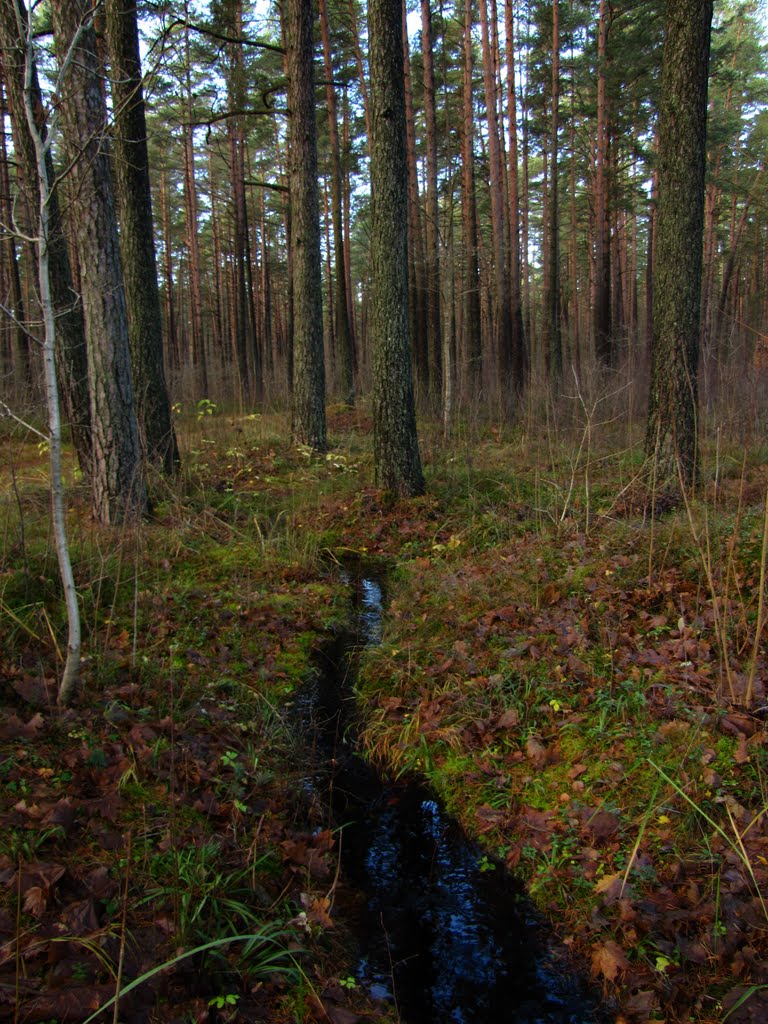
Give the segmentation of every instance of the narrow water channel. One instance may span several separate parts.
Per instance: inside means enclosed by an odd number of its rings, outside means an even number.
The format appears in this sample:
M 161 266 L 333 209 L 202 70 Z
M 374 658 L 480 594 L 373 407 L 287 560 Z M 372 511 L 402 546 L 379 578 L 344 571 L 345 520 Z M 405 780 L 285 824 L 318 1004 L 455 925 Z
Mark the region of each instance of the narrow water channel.
M 345 916 L 355 933 L 360 950 L 355 977 L 374 997 L 394 1002 L 404 1024 L 600 1024 L 608 1018 L 594 996 L 556 950 L 517 880 L 499 865 L 492 871 L 481 853 L 420 782 L 384 778 L 355 753 L 353 677 L 357 650 L 381 641 L 383 588 L 380 578 L 357 571 L 345 577 L 353 593 L 354 631 L 336 638 L 323 653 L 312 689 L 304 697 L 303 716 L 320 762 L 309 783 L 327 804 L 335 826 L 341 830 L 341 858 L 345 889 L 353 888 L 359 897 L 346 903 Z

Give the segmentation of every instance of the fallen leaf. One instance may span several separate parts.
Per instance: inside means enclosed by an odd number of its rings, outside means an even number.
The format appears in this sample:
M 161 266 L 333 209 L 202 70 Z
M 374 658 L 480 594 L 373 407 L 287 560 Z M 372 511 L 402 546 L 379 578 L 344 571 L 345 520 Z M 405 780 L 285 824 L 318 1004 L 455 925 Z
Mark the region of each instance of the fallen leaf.
M 540 766 L 544 764 L 547 758 L 547 749 L 544 743 L 536 736 L 530 736 L 526 742 L 526 752 L 527 756 L 535 766 Z
M 24 1005 L 24 1018 L 30 1021 L 41 1021 L 55 1019 L 61 1024 L 68 1024 L 83 1020 L 114 994 L 114 984 L 107 985 L 90 985 L 86 987 L 74 988 L 42 994 L 29 999 Z M 121 1011 L 125 1014 L 125 1008 L 121 999 Z
M 516 709 L 509 709 L 502 713 L 495 723 L 493 728 L 497 730 L 509 729 L 518 725 L 519 721 L 519 715 Z
M 32 886 L 27 891 L 24 898 L 24 910 L 29 913 L 34 917 L 38 919 L 42 917 L 47 907 L 48 897 L 50 890 L 39 886 Z
M 325 1007 L 325 1012 L 327 1016 L 332 1022 L 332 1024 L 356 1024 L 362 1019 L 359 1015 L 347 1009 L 337 1006 L 329 1005 Z
M 592 835 L 597 839 L 605 839 L 616 833 L 619 828 L 619 818 L 611 812 L 605 811 L 600 811 L 591 818 L 588 823 L 588 827 Z
M 317 925 L 323 929 L 327 929 L 332 928 L 334 923 L 329 914 L 331 903 L 330 899 L 325 897 L 318 897 L 305 893 L 301 893 L 301 902 L 305 909 L 307 920 L 312 924 Z
M 93 899 L 84 899 L 68 905 L 62 915 L 62 921 L 68 934 L 79 937 L 90 934 L 98 930 L 99 924 Z
M 747 742 L 747 738 L 742 732 L 738 737 L 736 748 L 734 754 L 734 759 L 737 764 L 741 765 L 747 763 L 750 759 L 750 753 Z
M 592 959 L 592 969 L 597 976 L 601 976 L 608 981 L 615 981 L 617 977 L 628 969 L 629 965 L 625 955 L 620 946 L 611 939 L 594 948 Z
M 43 818 L 41 824 L 45 826 L 60 826 L 67 834 L 73 826 L 75 814 L 75 809 L 68 798 L 63 798 L 50 808 Z
M 622 894 L 624 887 L 624 877 L 623 873 L 614 873 L 602 876 L 595 886 L 595 893 L 603 895 L 605 903 L 611 903 L 617 901 Z

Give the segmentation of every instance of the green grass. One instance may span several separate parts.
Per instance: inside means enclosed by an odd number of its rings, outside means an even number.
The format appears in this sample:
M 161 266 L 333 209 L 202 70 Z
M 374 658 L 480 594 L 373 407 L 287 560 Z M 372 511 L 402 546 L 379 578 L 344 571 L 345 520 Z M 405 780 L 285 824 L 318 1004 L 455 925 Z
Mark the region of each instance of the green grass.
M 0 771 L 7 811 L 21 800 L 43 804 L 88 790 L 92 801 L 114 786 L 121 804 L 94 823 L 98 833 L 132 832 L 128 910 L 136 929 L 150 916 L 165 915 L 169 946 L 228 939 L 232 931 L 280 930 L 297 908 L 277 899 L 287 881 L 280 840 L 297 815 L 286 704 L 309 671 L 316 643 L 349 614 L 338 565 L 359 555 L 387 568 L 388 604 L 381 647 L 364 652 L 359 689 L 365 749 L 393 772 L 423 775 L 487 852 L 517 870 L 587 965 L 602 942 L 617 942 L 627 955 L 628 974 L 615 980 L 619 999 L 632 990 L 653 992 L 652 1014 L 677 1022 L 683 1011 L 667 981 L 685 972 L 686 984 L 716 1000 L 736 982 L 759 985 L 735 959 L 745 934 L 768 960 L 759 910 L 766 883 L 761 829 L 768 765 L 762 742 L 727 731 L 732 708 L 723 665 L 747 674 L 755 634 L 766 472 L 759 452 L 720 451 L 716 500 L 708 454 L 705 489 L 684 507 L 653 516 L 632 489 L 642 466 L 641 448 L 596 431 L 587 457 L 579 425 L 559 433 L 462 429 L 450 447 L 428 429 L 423 439 L 429 490 L 425 497 L 393 505 L 373 488 L 369 437 L 359 430 L 335 433 L 330 458 L 319 459 L 287 442 L 287 423 L 279 418 L 234 419 L 218 411 L 183 424 L 184 470 L 177 482 L 154 481 L 154 516 L 136 529 L 112 531 L 94 528 L 82 489 L 70 488 L 69 524 L 86 630 L 83 688 L 67 725 L 47 719 L 43 733 L 0 746 Z M 20 496 L 3 503 L 0 521 L 0 616 L 5 637 L 3 703 L 39 676 L 55 679 L 65 631 L 44 493 L 44 465 L 34 447 L 13 442 Z M 1 851 L 12 859 L 59 858 L 76 848 L 82 864 L 97 865 L 97 846 L 80 811 L 70 836 L 22 822 L 9 831 Z M 119 931 L 127 863 L 125 849 L 107 854 L 115 891 L 99 924 Z M 293 976 L 290 992 L 279 992 L 280 1014 L 306 1015 L 311 999 L 310 977 Z M 346 952 L 336 949 L 328 974 L 348 978 Z M 25 911 L 24 926 L 34 931 L 39 923 Z M 254 911 L 248 892 L 267 900 Z M 10 890 L 3 907 L 16 914 Z

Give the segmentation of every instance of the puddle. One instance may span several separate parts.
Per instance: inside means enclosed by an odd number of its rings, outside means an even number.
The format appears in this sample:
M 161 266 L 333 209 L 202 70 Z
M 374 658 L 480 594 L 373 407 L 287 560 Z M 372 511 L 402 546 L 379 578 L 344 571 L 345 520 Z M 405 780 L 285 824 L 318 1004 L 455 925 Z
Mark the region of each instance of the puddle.
M 518 881 L 500 865 L 493 866 L 418 781 L 397 781 L 382 777 L 354 753 L 354 704 L 352 685 L 356 650 L 380 642 L 384 599 L 382 580 L 372 574 L 350 573 L 344 577 L 353 591 L 355 630 L 334 640 L 322 654 L 317 678 L 302 698 L 302 717 L 320 761 L 309 785 L 328 805 L 335 828 L 341 828 L 340 850 L 345 889 L 358 893 L 341 908 L 361 950 L 354 975 L 373 997 L 394 1002 L 404 1024 L 601 1024 L 608 1018 L 593 994 L 554 947 Z

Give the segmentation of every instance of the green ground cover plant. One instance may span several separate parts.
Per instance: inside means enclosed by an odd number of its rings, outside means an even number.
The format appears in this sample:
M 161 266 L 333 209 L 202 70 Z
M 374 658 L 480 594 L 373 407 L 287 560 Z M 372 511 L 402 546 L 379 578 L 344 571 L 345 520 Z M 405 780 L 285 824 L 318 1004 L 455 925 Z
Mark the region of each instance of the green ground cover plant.
M 482 845 L 482 870 L 515 870 L 586 971 L 592 973 L 624 1021 L 756 1022 L 765 1019 L 768 956 L 764 626 L 766 469 L 759 445 L 707 448 L 701 489 L 674 505 L 648 493 L 636 439 L 595 425 L 564 424 L 553 434 L 459 425 L 450 445 L 426 428 L 422 439 L 428 494 L 397 504 L 373 486 L 369 422 L 364 412 L 331 410 L 328 458 L 292 446 L 282 417 L 233 418 L 216 410 L 181 422 L 184 474 L 175 484 L 155 483 L 153 515 L 137 529 L 95 529 L 73 472 L 69 478 L 69 526 L 85 631 L 82 691 L 67 712 L 54 705 L 64 615 L 48 533 L 43 454 L 17 434 L 3 438 L 0 606 L 4 644 L 0 659 L 0 1019 L 23 1020 L 17 1005 L 44 1021 L 67 1012 L 80 1021 L 139 979 L 120 1006 L 150 1007 L 155 1020 L 322 1021 L 343 1009 L 363 1019 L 385 1019 L 354 980 L 354 953 L 334 912 L 335 840 L 321 809 L 307 806 L 290 706 L 319 646 L 350 614 L 338 564 L 354 555 L 388 568 L 383 642 L 363 655 L 359 707 L 364 750 L 391 772 L 421 774 Z M 261 934 L 262 945 L 236 939 Z

